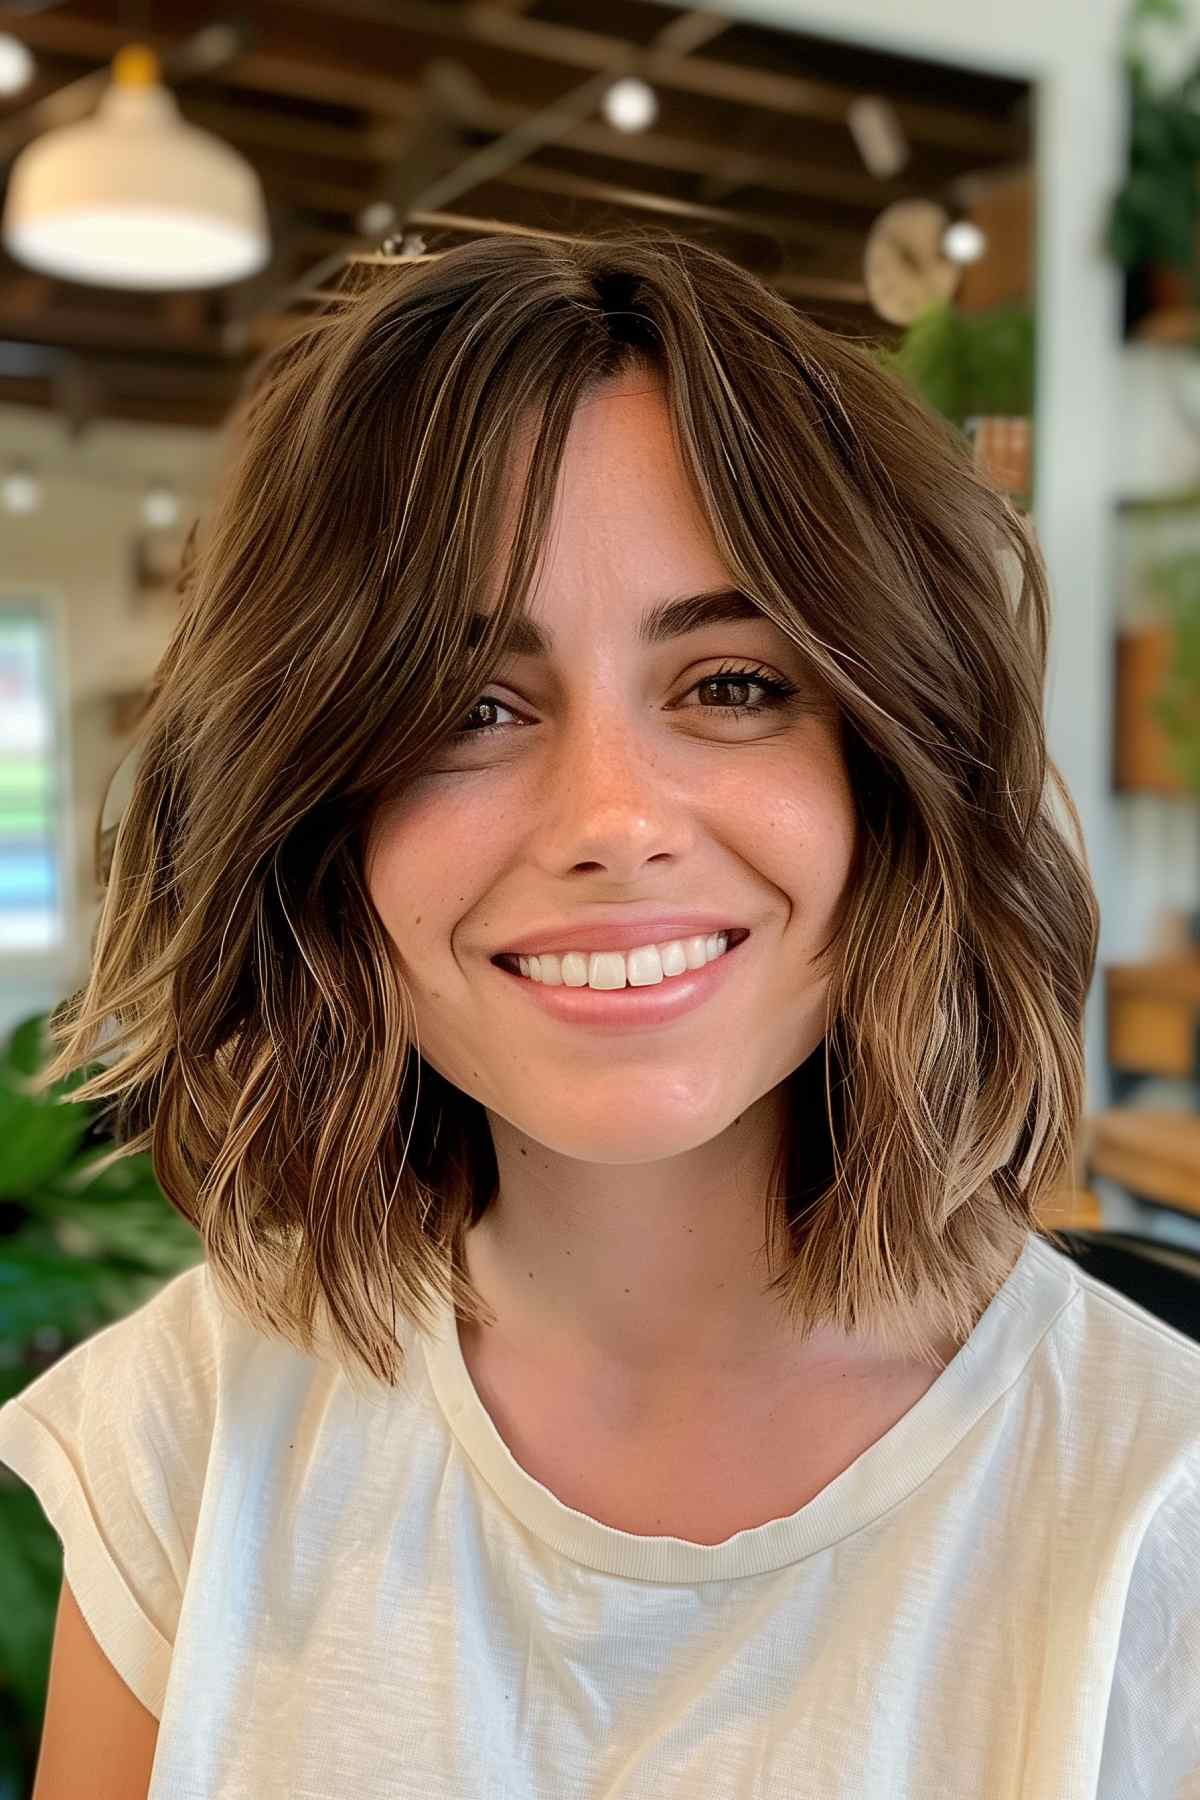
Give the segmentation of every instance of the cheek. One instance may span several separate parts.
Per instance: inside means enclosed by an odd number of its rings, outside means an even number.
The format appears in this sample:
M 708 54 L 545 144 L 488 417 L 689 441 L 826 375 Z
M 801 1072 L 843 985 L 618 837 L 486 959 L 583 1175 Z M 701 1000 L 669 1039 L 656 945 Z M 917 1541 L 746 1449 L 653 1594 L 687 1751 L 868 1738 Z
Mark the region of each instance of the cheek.
M 364 865 L 367 888 L 380 918 L 414 964 L 426 956 L 444 952 L 454 928 L 489 882 L 488 848 L 496 837 L 482 808 L 448 806 L 444 795 L 409 796 L 378 821 L 368 841 Z
M 762 795 L 748 816 L 756 817 L 754 862 L 769 879 L 812 916 L 832 909 L 841 894 L 852 866 L 859 828 L 858 814 L 847 771 L 839 756 L 811 758 L 772 794 L 768 805 Z

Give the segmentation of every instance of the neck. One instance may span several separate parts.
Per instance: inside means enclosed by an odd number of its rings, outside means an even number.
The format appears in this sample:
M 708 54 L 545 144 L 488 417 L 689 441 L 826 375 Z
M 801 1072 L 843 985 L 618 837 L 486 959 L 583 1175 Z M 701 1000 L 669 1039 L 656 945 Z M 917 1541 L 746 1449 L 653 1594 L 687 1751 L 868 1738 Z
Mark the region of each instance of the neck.
M 648 1417 L 679 1407 L 681 1396 L 727 1397 L 768 1395 L 794 1383 L 842 1383 L 848 1376 L 874 1380 L 896 1371 L 904 1359 L 886 1358 L 877 1348 L 829 1328 L 798 1341 L 775 1297 L 764 1291 L 768 1277 L 762 1252 L 765 1220 L 764 1187 L 754 1193 L 746 1183 L 716 1191 L 689 1182 L 685 1191 L 661 1182 L 651 1191 L 625 1168 L 603 1194 L 568 1190 L 560 1182 L 522 1187 L 516 1203 L 502 1191 L 466 1238 L 467 1272 L 496 1322 L 462 1327 L 459 1337 L 478 1359 L 576 1393 L 604 1395 L 619 1411 Z M 936 1351 L 944 1362 L 959 1348 L 947 1340 Z

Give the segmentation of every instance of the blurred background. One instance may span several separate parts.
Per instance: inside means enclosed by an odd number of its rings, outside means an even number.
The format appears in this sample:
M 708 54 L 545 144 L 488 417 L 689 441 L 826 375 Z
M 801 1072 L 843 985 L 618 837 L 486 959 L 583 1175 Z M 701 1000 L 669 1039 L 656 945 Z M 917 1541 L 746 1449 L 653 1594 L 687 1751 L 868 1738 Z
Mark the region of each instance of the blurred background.
M 19 1083 L 41 1056 L 44 1015 L 84 979 L 99 899 L 92 840 L 106 790 L 108 831 L 123 807 L 131 731 L 174 620 L 187 533 L 204 517 L 223 425 L 254 359 L 367 263 L 510 228 L 580 232 L 626 218 L 701 238 L 740 260 L 823 325 L 876 344 L 969 441 L 976 461 L 1028 516 L 1049 563 L 1056 614 L 1046 705 L 1051 749 L 1080 807 L 1104 928 L 1087 1026 L 1087 1115 L 1072 1181 L 1046 1210 L 1079 1261 L 1182 1329 L 1200 1337 L 1200 260 L 1195 174 L 1200 155 L 1200 0 L 1010 0 L 1000 9 L 946 0 L 756 0 L 710 11 L 641 0 L 245 0 L 10 0 L 0 8 L 0 1401 L 194 1260 L 199 1243 L 162 1197 L 144 1157 L 91 1177 L 105 1130 L 82 1110 L 29 1100 Z M 62 1555 L 30 1492 L 0 1469 L 0 1800 L 29 1791 Z

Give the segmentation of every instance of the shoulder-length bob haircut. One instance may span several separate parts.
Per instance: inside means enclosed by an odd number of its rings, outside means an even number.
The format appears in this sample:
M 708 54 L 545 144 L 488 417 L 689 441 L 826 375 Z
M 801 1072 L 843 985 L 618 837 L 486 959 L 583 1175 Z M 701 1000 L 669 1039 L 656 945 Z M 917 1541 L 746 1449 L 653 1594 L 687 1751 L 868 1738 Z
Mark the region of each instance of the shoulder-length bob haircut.
M 1082 1021 L 1098 943 L 1098 913 L 1076 808 L 1046 748 L 1042 710 L 1050 610 L 1043 558 L 1020 512 L 976 470 L 964 435 L 925 406 L 879 348 L 819 327 L 753 274 L 704 244 L 633 226 L 581 238 L 499 232 L 431 254 L 372 262 L 258 366 L 240 399 L 206 525 L 196 536 L 178 619 L 135 734 L 133 787 L 99 875 L 103 891 L 87 981 L 48 1020 L 56 1055 L 33 1080 L 38 1092 L 106 1052 L 66 1099 L 111 1101 L 111 1161 L 148 1148 L 164 1195 L 198 1232 L 218 1291 L 260 1329 L 310 1353 L 325 1328 L 346 1375 L 397 1385 L 406 1359 L 395 1316 L 425 1327 L 438 1300 L 483 1323 L 492 1317 L 465 1272 L 463 1237 L 496 1196 L 498 1172 L 484 1108 L 421 1058 L 409 991 L 363 875 L 372 820 L 455 731 L 494 675 L 539 563 L 572 410 L 595 385 L 632 370 L 663 383 L 679 455 L 734 580 L 802 651 L 835 706 L 863 830 L 828 960 L 825 1046 L 803 1065 L 764 1211 L 768 1282 L 800 1336 L 827 1324 L 921 1356 L 946 1332 L 964 1342 L 1040 1222 L 1039 1203 L 1073 1173 L 1083 1087 Z

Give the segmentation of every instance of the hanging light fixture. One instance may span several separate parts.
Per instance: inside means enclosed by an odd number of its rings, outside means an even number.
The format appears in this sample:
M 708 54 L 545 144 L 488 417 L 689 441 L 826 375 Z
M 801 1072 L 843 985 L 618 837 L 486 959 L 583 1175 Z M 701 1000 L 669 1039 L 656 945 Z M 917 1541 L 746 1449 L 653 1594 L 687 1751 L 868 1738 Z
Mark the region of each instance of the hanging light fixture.
M 224 141 L 183 121 L 173 94 L 161 83 L 159 61 L 150 48 L 130 43 L 113 59 L 112 78 L 92 118 L 47 132 L 25 147 L 10 169 L 2 232 L 5 247 L 15 259 L 42 272 L 103 286 L 163 290 L 213 286 L 242 279 L 264 267 L 270 256 L 270 234 L 261 187 L 254 169 Z

